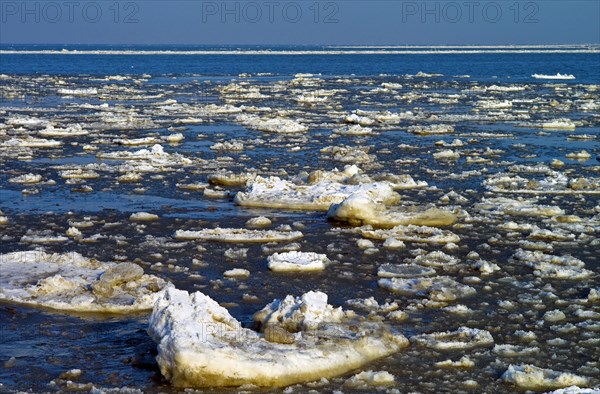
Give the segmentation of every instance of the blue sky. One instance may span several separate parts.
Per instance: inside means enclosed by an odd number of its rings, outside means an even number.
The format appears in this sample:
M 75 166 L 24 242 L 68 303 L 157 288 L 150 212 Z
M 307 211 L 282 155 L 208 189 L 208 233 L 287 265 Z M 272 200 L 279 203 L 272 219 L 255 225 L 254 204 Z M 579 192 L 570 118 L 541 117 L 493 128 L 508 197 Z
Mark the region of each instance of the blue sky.
M 333 1 L 299 0 L 183 1 L 146 0 L 128 1 L 100 0 L 92 1 L 70 0 L 46 1 L 0 0 L 0 43 L 102 44 L 262 44 L 267 45 L 282 44 L 401 45 L 567 44 L 600 42 L 600 0 L 557 1 L 549 0 L 527 1 L 470 1 L 343 0 Z

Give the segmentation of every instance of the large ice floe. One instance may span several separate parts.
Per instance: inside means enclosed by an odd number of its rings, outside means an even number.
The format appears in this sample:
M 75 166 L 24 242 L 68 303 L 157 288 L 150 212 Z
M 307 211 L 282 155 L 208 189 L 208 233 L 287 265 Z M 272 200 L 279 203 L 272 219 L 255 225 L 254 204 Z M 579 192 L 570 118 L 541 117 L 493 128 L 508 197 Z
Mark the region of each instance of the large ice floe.
M 162 279 L 152 275 L 146 275 L 141 267 L 132 263 L 116 263 L 102 262 L 86 258 L 77 253 L 53 254 L 37 251 L 14 252 L 0 255 L 0 299 L 13 302 L 61 310 L 83 312 L 128 313 L 151 309 L 157 299 L 170 284 Z
M 236 228 L 217 228 L 213 229 L 204 229 L 195 231 L 191 230 L 177 230 L 174 235 L 176 239 L 183 240 L 198 240 L 213 241 L 237 243 L 244 242 L 250 243 L 291 241 L 299 239 L 303 237 L 302 232 L 298 231 L 259 230 Z
M 424 346 L 439 350 L 471 349 L 477 347 L 490 347 L 494 344 L 494 340 L 489 331 L 473 328 L 465 327 L 461 327 L 454 331 L 438 332 L 427 334 L 421 334 L 410 337 L 411 342 Z
M 592 271 L 585 269 L 585 263 L 577 258 L 568 255 L 564 256 L 558 256 L 546 254 L 540 251 L 531 251 L 518 249 L 514 255 L 513 259 L 525 265 L 534 269 L 534 275 L 544 278 L 551 279 L 557 279 L 578 280 L 587 278 L 594 274 Z
M 424 226 L 448 226 L 456 223 L 456 216 L 449 212 L 434 208 L 423 211 L 416 211 L 407 209 L 403 210 L 397 207 L 389 208 L 372 197 L 372 193 L 360 191 L 352 194 L 345 199 L 340 203 L 332 205 L 328 212 L 328 217 L 334 221 L 345 222 L 355 226 L 366 225 L 371 225 L 376 227 L 389 228 L 400 225 L 405 226 L 411 225 Z
M 454 129 L 451 125 L 435 124 L 433 125 L 426 125 L 428 126 L 418 125 L 412 126 L 408 128 L 409 132 L 420 135 L 431 135 L 454 133 Z
M 381 229 L 375 230 L 369 226 L 361 229 L 362 236 L 370 239 L 385 240 L 395 240 L 405 242 L 436 244 L 447 244 L 460 242 L 460 237 L 449 230 L 444 230 L 434 227 L 410 225 L 406 226 L 400 225 L 389 229 Z
M 279 253 L 275 253 L 268 257 L 268 266 L 270 270 L 277 272 L 301 272 L 320 271 L 324 270 L 326 265 L 330 262 L 326 255 L 312 252 L 307 252 L 289 251 L 291 252 Z
M 541 127 L 545 129 L 556 130 L 574 130 L 576 129 L 576 125 L 572 120 L 563 118 L 559 118 L 561 119 L 556 119 L 545 122 L 541 124 Z
M 518 175 L 505 173 L 498 173 L 488 177 L 482 184 L 489 190 L 498 193 L 527 194 L 537 195 L 554 194 L 600 194 L 600 178 L 588 177 L 574 177 L 570 178 L 561 172 L 553 171 L 543 165 L 542 167 L 516 168 L 522 172 L 531 172 L 537 171 L 547 175 L 541 179 L 536 179 L 526 178 Z
M 545 369 L 527 364 L 521 365 L 510 365 L 501 377 L 505 382 L 513 384 L 522 389 L 531 390 L 538 390 L 559 389 L 574 386 L 586 386 L 589 382 L 588 378 L 565 372 L 560 372 L 549 369 Z
M 103 153 L 99 153 L 97 156 L 102 159 L 119 160 L 140 160 L 147 161 L 154 165 L 188 165 L 193 164 L 191 160 L 178 153 L 170 153 L 166 152 L 161 144 L 155 144 L 149 149 L 142 149 L 134 152 L 126 151 L 119 151 Z
M 281 118 L 264 118 L 254 115 L 248 115 L 245 114 L 237 116 L 236 120 L 246 126 L 257 130 L 266 132 L 286 134 L 303 132 L 308 130 L 307 127 L 291 119 Z
M 276 177 L 265 178 L 260 176 L 256 177 L 248 186 L 247 191 L 236 193 L 235 202 L 239 205 L 249 207 L 261 207 L 285 209 L 310 210 L 327 210 L 332 204 L 339 203 L 354 193 L 362 192 L 378 203 L 390 204 L 397 201 L 399 197 L 394 191 L 392 185 L 386 182 L 380 182 L 361 184 L 350 184 L 346 183 L 350 178 L 357 174 L 359 170 L 356 166 L 348 166 L 342 171 L 320 172 L 311 174 L 306 183 L 296 183 Z
M 553 75 L 545 74 L 532 74 L 532 78 L 537 79 L 559 80 L 573 80 L 577 77 L 571 74 L 562 74 L 558 73 Z
M 31 148 L 57 148 L 61 146 L 62 142 L 57 140 L 38 138 L 29 136 L 24 138 L 12 138 L 8 140 L 3 142 L 0 146 L 8 148 L 22 148 L 26 147 Z
M 170 288 L 157 301 L 150 319 L 148 333 L 158 345 L 157 360 L 162 374 L 176 387 L 216 387 L 248 385 L 278 387 L 336 376 L 357 368 L 373 360 L 393 354 L 408 345 L 408 339 L 379 323 L 358 321 L 351 312 L 346 312 L 327 304 L 327 295 L 320 292 L 309 292 L 299 297 L 288 296 L 282 300 L 276 300 L 254 315 L 254 319 L 260 327 L 260 332 L 245 328 L 224 308 L 209 297 L 200 292 L 192 293 Z
M 461 284 L 449 277 L 443 276 L 431 277 L 403 278 L 397 277 L 383 278 L 378 281 L 379 286 L 400 295 L 409 296 L 421 296 L 426 297 L 433 301 L 442 302 L 449 302 L 475 295 L 476 291 L 473 287 Z
M 348 166 L 342 171 L 315 171 L 307 176 L 306 181 L 297 183 L 275 177 L 266 178 L 259 176 L 249 183 L 247 190 L 236 194 L 235 203 L 248 207 L 261 207 L 303 210 L 329 210 L 328 217 L 333 220 L 358 225 L 368 224 L 379 227 L 392 227 L 398 225 L 418 225 L 441 226 L 453 224 L 457 219 L 452 213 L 438 209 L 418 210 L 413 208 L 387 207 L 399 201 L 399 196 L 393 189 L 421 188 L 427 184 L 416 182 L 410 177 L 387 174 L 380 175 L 381 181 L 375 182 L 370 177 L 359 174 L 360 170 L 355 165 Z
M 69 126 L 65 128 L 56 128 L 52 125 L 48 125 L 45 129 L 39 131 L 39 135 L 43 137 L 75 137 L 88 135 L 90 133 L 86 130 L 84 130 L 80 124 L 74 124 L 76 125 Z
M 538 199 L 513 199 L 501 197 L 491 198 L 482 198 L 480 203 L 475 204 L 475 208 L 484 212 L 494 215 L 505 215 L 527 217 L 551 217 L 565 214 L 564 210 L 558 206 L 537 204 Z

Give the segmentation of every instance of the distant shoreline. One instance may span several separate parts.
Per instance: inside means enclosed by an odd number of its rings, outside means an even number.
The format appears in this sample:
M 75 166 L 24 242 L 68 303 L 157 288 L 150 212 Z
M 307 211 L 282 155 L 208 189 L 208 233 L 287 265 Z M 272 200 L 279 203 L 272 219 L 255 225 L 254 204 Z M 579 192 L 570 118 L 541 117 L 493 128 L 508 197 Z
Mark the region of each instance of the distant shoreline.
M 600 46 L 596 47 L 582 46 L 575 47 L 565 46 L 502 46 L 494 47 L 490 46 L 468 47 L 452 46 L 444 47 L 440 46 L 430 47 L 409 47 L 413 49 L 391 49 L 399 47 L 352 47 L 355 49 L 340 49 L 349 47 L 343 47 L 325 47 L 321 50 L 289 50 L 267 49 L 239 49 L 233 50 L 229 49 L 217 50 L 163 50 L 97 49 L 75 49 L 71 50 L 63 49 L 20 50 L 10 49 L 0 50 L 0 55 L 189 55 L 326 55 L 425 55 L 448 54 L 567 54 L 595 54 L 600 53 Z

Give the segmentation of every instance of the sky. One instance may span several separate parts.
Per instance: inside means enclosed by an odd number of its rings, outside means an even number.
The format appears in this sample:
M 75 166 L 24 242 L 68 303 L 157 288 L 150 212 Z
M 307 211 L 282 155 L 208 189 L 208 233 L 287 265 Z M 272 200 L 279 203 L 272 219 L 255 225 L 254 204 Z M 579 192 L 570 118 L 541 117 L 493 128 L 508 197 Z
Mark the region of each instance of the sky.
M 224 0 L 211 1 L 199 0 L 148 0 L 126 1 L 104 0 L 87 1 L 77 0 L 36 1 L 30 0 L 0 0 L 0 44 L 153 44 L 238 45 L 494 45 L 517 44 L 600 44 L 600 0 L 559 1 L 555 0 L 521 1 L 509 0 L 483 1 L 461 0 L 457 1 L 355 0 L 322 1 L 312 0 L 242 0 L 238 1 Z

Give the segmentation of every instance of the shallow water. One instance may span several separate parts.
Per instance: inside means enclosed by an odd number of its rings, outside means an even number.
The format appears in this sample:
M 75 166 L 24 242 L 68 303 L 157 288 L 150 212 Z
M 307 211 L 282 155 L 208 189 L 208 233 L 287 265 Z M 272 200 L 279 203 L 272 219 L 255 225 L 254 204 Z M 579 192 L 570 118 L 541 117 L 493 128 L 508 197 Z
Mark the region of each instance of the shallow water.
M 49 252 L 75 251 L 102 261 L 130 261 L 188 291 L 200 290 L 227 307 L 235 318 L 250 326 L 253 314 L 273 299 L 317 289 L 329 294 L 329 303 L 346 307 L 349 299 L 374 297 L 380 304 L 395 301 L 410 317 L 401 323 L 381 318 L 407 336 L 455 329 L 462 326 L 489 330 L 496 345 L 511 344 L 540 348 L 532 354 L 501 355 L 491 347 L 443 351 L 412 344 L 406 350 L 362 368 L 389 371 L 397 381 L 381 390 L 432 392 L 512 392 L 517 389 L 499 379 L 509 364 L 529 364 L 588 377 L 591 386 L 600 384 L 598 316 L 582 317 L 577 310 L 600 313 L 599 301 L 585 301 L 591 289 L 600 288 L 600 209 L 598 193 L 540 194 L 538 205 L 555 205 L 580 218 L 585 228 L 568 227 L 552 217 L 520 216 L 480 208 L 483 198 L 533 196 L 517 192 L 500 193 L 483 185 L 493 174 L 509 172 L 512 165 L 549 164 L 555 158 L 565 163 L 555 170 L 571 178 L 599 179 L 600 108 L 600 86 L 598 54 L 526 54 L 512 55 L 486 53 L 473 55 L 327 55 L 290 57 L 282 56 L 236 56 L 2 55 L 0 87 L 0 143 L 38 133 L 44 126 L 18 126 L 17 115 L 50 121 L 58 128 L 78 123 L 90 134 L 76 137 L 47 137 L 64 142 L 59 148 L 0 148 L 0 208 L 9 223 L 0 227 L 2 254 L 40 247 L 20 240 L 29 230 L 61 235 L 76 222 L 90 222 L 89 227 L 79 226 L 84 238 L 42 246 Z M 378 250 L 369 256 L 356 245 L 361 233 L 327 220 L 327 213 L 238 207 L 232 195 L 246 187 L 223 187 L 232 194 L 223 198 L 208 198 L 199 190 L 183 189 L 181 185 L 204 182 L 220 169 L 289 179 L 304 171 L 340 169 L 347 163 L 319 150 L 329 146 L 368 147 L 371 158 L 356 165 L 372 178 L 383 173 L 406 174 L 429 184 L 426 189 L 400 190 L 401 206 L 435 206 L 459 213 L 457 224 L 448 229 L 462 238 L 456 249 L 406 242 L 405 250 L 384 249 L 381 241 L 373 241 Z M 155 345 L 146 333 L 148 315 L 112 316 L 61 313 L 3 302 L 0 306 L 2 360 L 0 371 L 1 390 L 60 391 L 131 386 L 149 392 L 177 392 L 161 377 L 155 360 Z M 303 224 L 301 251 L 326 253 L 333 263 L 320 273 L 288 274 L 270 272 L 260 244 L 237 245 L 173 239 L 175 231 L 220 227 L 243 228 L 248 219 L 266 215 L 276 226 Z M 437 306 L 425 297 L 397 295 L 377 286 L 377 268 L 386 263 L 402 264 L 425 252 L 442 250 L 460 260 L 459 266 L 435 267 L 437 273 L 473 287 L 476 295 Z M 511 221 L 575 235 L 572 241 L 548 240 L 544 246 L 557 256 L 569 254 L 583 261 L 591 276 L 577 281 L 538 276 L 532 268 L 511 258 L 526 239 L 536 241 L 529 231 L 506 231 L 500 226 Z M 159 141 L 165 151 L 192 160 L 189 164 L 172 161 L 141 170 L 133 165 L 148 161 L 98 158 L 99 153 L 148 149 L 153 145 L 123 146 L 113 143 L 116 138 L 164 137 L 179 131 L 186 138 L 178 144 Z M 265 118 L 276 111 L 307 126 L 309 131 L 291 134 L 268 133 L 245 126 L 234 115 L 218 113 L 210 104 L 271 108 L 254 113 Z M 372 135 L 360 136 L 337 135 L 331 131 L 343 126 L 342 118 L 356 110 L 401 112 L 412 111 L 413 115 L 394 123 L 375 122 Z M 343 385 L 350 374 L 326 382 L 293 386 L 294 392 L 342 390 L 347 393 L 361 390 Z M 411 125 L 451 124 L 455 132 L 442 135 L 417 135 L 408 131 Z M 90 168 L 99 174 L 96 178 L 67 183 L 60 170 Z M 486 276 L 474 269 L 467 255 L 472 251 L 501 269 Z M 541 123 L 564 117 L 576 122 L 576 130 L 542 130 Z M 529 75 L 535 73 L 574 73 L 578 79 L 570 81 L 533 80 Z M 470 368 L 435 368 L 435 362 L 460 359 L 465 354 L 476 364 Z M 221 151 L 210 149 L 215 143 L 233 140 L 243 143 L 243 151 Z M 42 175 L 41 184 L 16 184 L 8 180 L 27 173 Z M 57 92 L 64 89 L 97 88 L 97 93 L 71 98 Z M 128 216 L 141 210 L 159 215 L 158 221 L 132 222 Z M 234 267 L 251 271 L 248 279 L 225 279 L 222 273 Z M 248 247 L 247 258 L 234 261 L 223 256 L 229 248 Z M 298 96 L 313 91 L 327 99 L 313 105 L 296 101 Z M 460 153 L 459 160 L 436 160 L 432 154 L 449 148 Z M 483 109 L 480 101 L 514 101 L 509 109 Z M 544 321 L 544 314 L 558 308 L 566 314 L 563 321 Z M 72 384 L 58 376 L 75 367 L 83 372 Z M 138 172 L 142 180 L 129 183 L 116 181 L 125 172 Z M 583 150 L 591 153 L 588 160 L 569 160 L 565 155 Z M 516 330 L 533 331 L 537 338 L 528 343 L 518 338 Z M 444 202 L 439 199 L 452 190 L 467 200 Z M 519 91 L 484 90 L 492 85 L 525 87 Z M 461 304 L 472 311 L 459 315 L 443 307 Z M 403 85 L 387 91 L 376 91 L 384 82 Z M 465 145 L 442 147 L 435 142 L 457 140 Z M 293 78 L 297 72 L 322 73 L 313 77 Z M 537 180 L 544 174 L 510 173 Z M 415 76 L 418 71 L 443 74 L 431 77 Z M 199 124 L 180 123 L 187 118 L 202 118 Z M 585 140 L 568 139 L 581 133 L 592 136 Z M 124 80 L 102 80 L 119 73 Z M 262 97 L 254 98 L 247 93 L 259 91 Z M 229 90 L 224 87 L 233 82 L 240 86 Z

